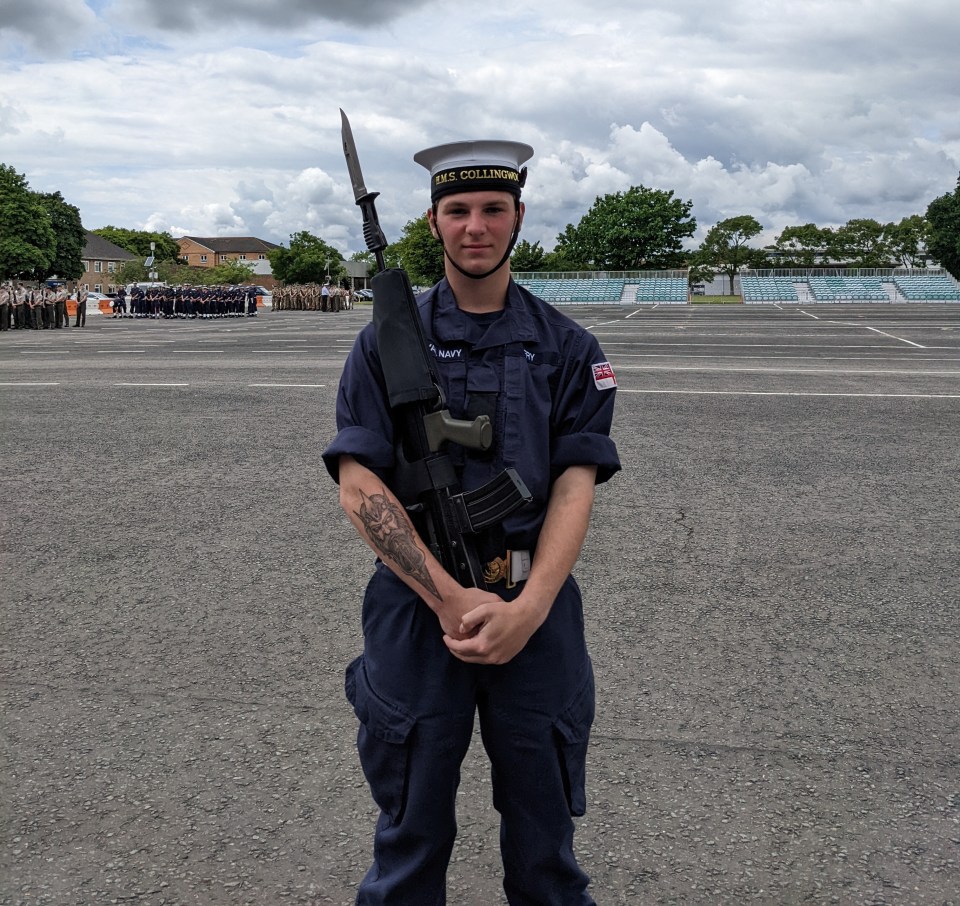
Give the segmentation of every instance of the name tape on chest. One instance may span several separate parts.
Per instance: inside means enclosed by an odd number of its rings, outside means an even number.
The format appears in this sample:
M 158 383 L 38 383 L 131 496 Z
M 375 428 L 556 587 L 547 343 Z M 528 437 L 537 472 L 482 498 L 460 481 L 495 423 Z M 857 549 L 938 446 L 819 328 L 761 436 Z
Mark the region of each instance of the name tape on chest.
M 609 361 L 592 364 L 593 377 L 595 385 L 598 390 L 606 390 L 617 388 L 617 383 L 614 371 Z

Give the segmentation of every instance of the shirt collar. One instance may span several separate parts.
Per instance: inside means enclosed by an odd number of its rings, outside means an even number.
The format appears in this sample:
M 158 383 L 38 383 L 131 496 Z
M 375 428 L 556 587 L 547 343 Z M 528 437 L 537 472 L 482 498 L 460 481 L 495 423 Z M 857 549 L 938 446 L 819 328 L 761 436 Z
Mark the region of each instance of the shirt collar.
M 511 279 L 509 284 L 505 309 L 502 316 L 489 327 L 481 340 L 473 348 L 481 349 L 513 342 L 531 342 L 536 340 L 534 325 L 517 284 Z M 434 297 L 432 334 L 439 343 L 463 343 L 466 339 L 466 319 L 461 315 L 448 280 L 444 278 L 433 288 Z

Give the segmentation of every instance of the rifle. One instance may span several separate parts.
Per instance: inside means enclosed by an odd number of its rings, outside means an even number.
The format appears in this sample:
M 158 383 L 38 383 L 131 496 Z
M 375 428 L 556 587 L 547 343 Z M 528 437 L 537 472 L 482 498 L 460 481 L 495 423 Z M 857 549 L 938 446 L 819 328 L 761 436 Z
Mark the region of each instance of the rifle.
M 427 344 L 421 318 L 407 273 L 399 268 L 386 268 L 383 252 L 387 246 L 374 204 L 379 192 L 369 192 L 365 186 L 349 121 L 341 108 L 343 147 L 357 205 L 362 209 L 364 240 L 377 261 L 377 272 L 372 279 L 375 334 L 390 405 L 398 435 L 394 492 L 411 515 L 423 517 L 428 546 L 447 571 L 463 586 L 485 587 L 483 570 L 473 536 L 479 531 L 500 521 L 533 498 L 514 468 L 509 468 L 478 489 L 464 493 L 446 445 L 451 442 L 473 450 L 487 451 L 493 443 L 493 429 L 488 416 L 482 415 L 472 420 L 454 419 L 447 408 L 438 373 Z

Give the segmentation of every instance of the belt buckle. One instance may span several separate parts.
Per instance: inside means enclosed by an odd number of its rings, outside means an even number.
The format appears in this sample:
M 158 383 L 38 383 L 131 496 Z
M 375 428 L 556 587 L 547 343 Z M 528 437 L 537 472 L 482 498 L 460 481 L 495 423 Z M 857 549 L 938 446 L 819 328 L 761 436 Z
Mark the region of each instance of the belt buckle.
M 511 558 L 511 551 L 507 550 L 506 557 L 497 557 L 485 564 L 483 571 L 483 577 L 485 582 L 489 584 L 494 584 L 501 581 L 506 580 L 507 584 L 507 589 L 513 587 L 511 576 L 510 564 Z
M 490 584 L 505 581 L 507 589 L 512 589 L 529 576 L 531 563 L 529 550 L 506 550 L 506 557 L 496 557 L 485 565 L 483 571 L 484 581 Z

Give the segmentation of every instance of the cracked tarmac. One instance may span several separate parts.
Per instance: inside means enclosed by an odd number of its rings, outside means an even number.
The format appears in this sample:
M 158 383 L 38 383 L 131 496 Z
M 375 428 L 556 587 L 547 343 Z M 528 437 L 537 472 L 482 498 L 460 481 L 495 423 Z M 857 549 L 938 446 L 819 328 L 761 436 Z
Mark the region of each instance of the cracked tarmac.
M 571 312 L 597 333 L 621 383 L 615 435 L 626 470 L 600 489 L 591 530 L 578 569 L 597 680 L 597 711 L 588 766 L 588 812 L 578 823 L 577 848 L 600 906 L 669 903 L 960 904 L 960 653 L 957 614 L 960 467 L 960 306 L 678 309 L 579 308 Z M 342 693 L 343 669 L 360 648 L 359 606 L 370 558 L 340 512 L 317 455 L 333 434 L 332 406 L 340 364 L 368 309 L 337 314 L 279 313 L 240 323 L 93 322 L 83 330 L 6 333 L 0 348 L 3 705 L 0 904 L 348 904 L 369 862 L 374 811 L 354 752 L 355 718 Z M 447 900 L 468 906 L 502 903 L 495 814 L 483 750 L 477 739 L 466 761 Z

